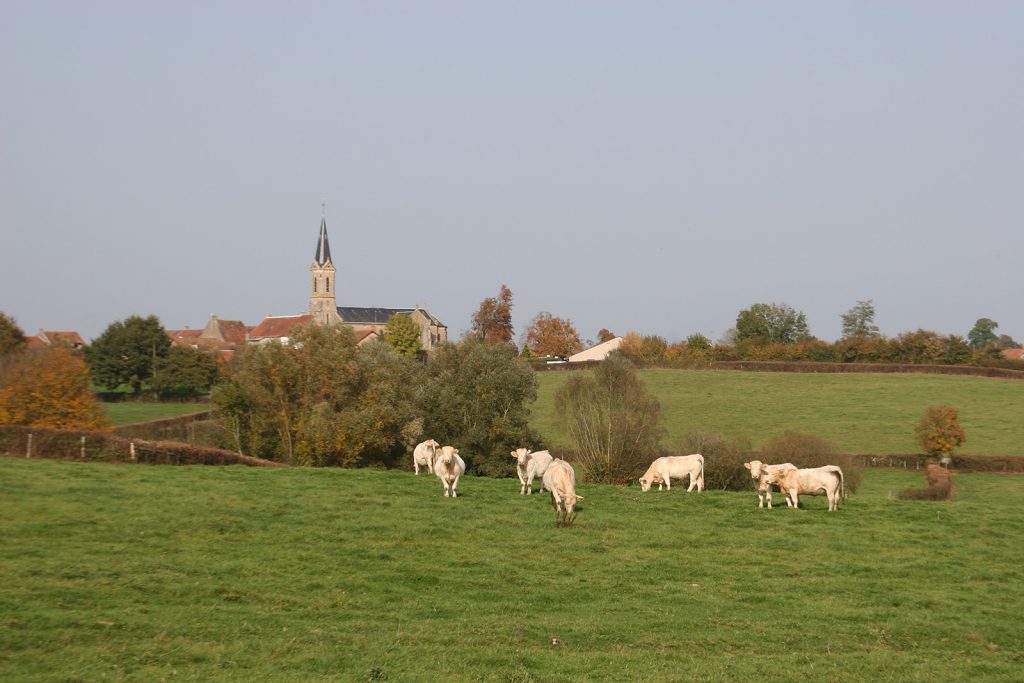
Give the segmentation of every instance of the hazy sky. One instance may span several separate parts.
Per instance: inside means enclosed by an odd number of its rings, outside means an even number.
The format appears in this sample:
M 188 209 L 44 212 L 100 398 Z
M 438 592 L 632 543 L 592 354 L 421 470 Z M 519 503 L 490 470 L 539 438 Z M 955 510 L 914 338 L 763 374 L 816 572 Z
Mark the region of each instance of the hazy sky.
M 28 332 L 75 329 L 93 339 L 110 323 L 133 314 L 156 314 L 167 328 L 202 327 L 211 313 L 255 325 L 266 315 L 305 312 L 323 199 L 337 272 L 338 305 L 402 307 L 424 302 L 458 337 L 481 300 L 506 283 L 514 293 L 516 334 L 542 309 L 572 320 L 586 339 L 603 327 L 680 339 L 697 331 L 718 339 L 752 303 L 784 302 L 806 313 L 812 333 L 828 341 L 840 335 L 840 315 L 860 300 L 873 298 L 884 334 L 920 328 L 965 335 L 979 316 L 995 319 L 1001 332 L 1024 340 L 1024 291 L 1019 287 L 1024 238 L 1024 2 L 334 2 L 57 2 L 8 0 L 0 4 L 0 306 Z

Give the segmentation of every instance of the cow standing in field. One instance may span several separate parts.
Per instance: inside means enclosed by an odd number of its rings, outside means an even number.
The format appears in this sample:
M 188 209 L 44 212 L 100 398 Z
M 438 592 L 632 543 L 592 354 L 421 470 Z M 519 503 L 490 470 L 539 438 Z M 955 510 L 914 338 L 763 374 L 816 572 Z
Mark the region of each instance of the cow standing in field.
M 646 472 L 639 480 L 643 492 L 648 491 L 653 484 L 657 483 L 660 491 L 664 485 L 671 491 L 671 478 L 681 479 L 688 476 L 689 480 L 688 493 L 696 488 L 698 492 L 704 491 L 704 458 L 700 453 L 683 456 L 668 456 L 660 457 L 653 461 Z
M 519 448 L 511 452 L 511 456 L 517 459 L 517 474 L 521 483 L 521 495 L 532 495 L 532 482 L 535 476 L 540 478 L 541 484 L 539 494 L 545 491 L 543 476 L 553 459 L 551 455 L 547 450 L 534 452 L 530 452 L 528 448 Z
M 413 458 L 415 474 L 418 475 L 420 466 L 424 466 L 429 473 L 434 470 L 434 462 L 439 444 L 435 440 L 431 439 L 418 444 L 414 449 Z
M 443 446 L 437 456 L 434 465 L 434 471 L 443 484 L 445 497 L 457 497 L 456 489 L 460 477 L 465 471 L 465 463 L 458 454 L 458 450 L 450 446 Z
M 828 511 L 836 511 L 840 500 L 846 497 L 842 470 L 837 466 L 825 466 L 817 468 L 778 471 L 768 475 L 769 482 L 780 486 L 781 491 L 786 494 L 788 503 L 794 508 L 798 507 L 799 495 L 826 495 L 828 500 Z
M 573 513 L 576 502 L 584 498 L 576 494 L 575 487 L 575 474 L 573 468 L 566 462 L 560 459 L 554 459 L 547 468 L 542 478 L 543 486 L 547 488 L 551 495 L 553 507 L 557 516 L 564 520 L 568 520 Z
M 759 499 L 759 508 L 764 508 L 766 499 L 768 509 L 772 509 L 772 488 L 773 484 L 769 482 L 769 476 L 771 473 L 797 469 L 795 465 L 788 463 L 770 465 L 765 464 L 758 460 L 754 460 L 749 462 L 744 463 L 744 467 L 750 470 L 753 481 L 754 480 Z M 790 505 L 788 496 L 786 496 L 787 507 Z

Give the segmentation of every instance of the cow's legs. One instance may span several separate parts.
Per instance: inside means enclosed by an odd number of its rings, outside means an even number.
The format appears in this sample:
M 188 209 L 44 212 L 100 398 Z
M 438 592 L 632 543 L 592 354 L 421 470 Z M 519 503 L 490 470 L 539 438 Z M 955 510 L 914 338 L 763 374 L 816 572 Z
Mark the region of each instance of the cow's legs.
M 456 492 L 458 481 L 459 481 L 459 477 L 457 476 L 452 483 L 451 489 L 452 491 L 452 497 L 457 497 L 457 490 Z
M 526 495 L 532 495 L 532 488 L 533 474 L 528 474 L 526 482 Z

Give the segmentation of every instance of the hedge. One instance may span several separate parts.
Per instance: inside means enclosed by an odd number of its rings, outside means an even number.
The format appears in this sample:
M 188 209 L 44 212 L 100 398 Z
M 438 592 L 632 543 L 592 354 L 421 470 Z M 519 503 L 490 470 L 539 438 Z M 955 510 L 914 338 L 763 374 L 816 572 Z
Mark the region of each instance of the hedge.
M 200 447 L 182 443 L 125 438 L 109 432 L 58 430 L 6 425 L 1 425 L 0 430 L 0 453 L 12 456 L 76 461 L 187 465 L 197 464 L 210 465 L 240 465 L 271 467 L 288 467 L 284 464 L 243 455 L 230 450 Z

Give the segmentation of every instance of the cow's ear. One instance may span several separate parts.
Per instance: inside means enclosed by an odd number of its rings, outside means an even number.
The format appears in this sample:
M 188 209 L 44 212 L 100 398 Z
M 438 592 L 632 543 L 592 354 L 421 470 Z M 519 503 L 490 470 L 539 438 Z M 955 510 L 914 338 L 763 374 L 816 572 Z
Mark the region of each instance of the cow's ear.
M 751 469 L 751 463 L 749 462 L 745 462 L 744 465 L 745 468 L 749 470 Z
M 510 453 L 511 457 L 518 457 L 516 451 L 511 451 Z

